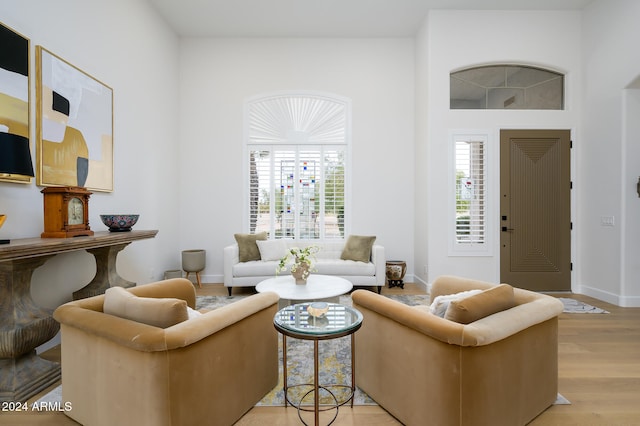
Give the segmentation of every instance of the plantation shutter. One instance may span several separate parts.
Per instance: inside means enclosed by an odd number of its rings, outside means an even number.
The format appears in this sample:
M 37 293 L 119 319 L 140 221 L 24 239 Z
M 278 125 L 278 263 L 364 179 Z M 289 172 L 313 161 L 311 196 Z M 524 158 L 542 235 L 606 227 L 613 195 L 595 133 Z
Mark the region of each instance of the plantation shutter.
M 250 181 L 250 232 L 259 232 L 266 231 L 275 238 L 323 239 L 344 238 L 344 205 L 345 197 L 344 154 L 341 149 L 320 147 L 316 148 L 272 147 L 250 151 L 249 159 Z
M 332 148 L 327 148 L 324 152 L 324 160 L 323 165 L 324 169 L 323 202 L 323 226 L 325 239 L 340 238 L 344 237 L 345 192 L 345 165 L 344 161 L 345 155 L 344 150 Z
M 456 203 L 455 240 L 456 244 L 475 245 L 485 243 L 485 210 L 486 206 L 485 195 L 486 172 L 485 167 L 485 141 L 459 140 L 455 142 L 456 186 Z

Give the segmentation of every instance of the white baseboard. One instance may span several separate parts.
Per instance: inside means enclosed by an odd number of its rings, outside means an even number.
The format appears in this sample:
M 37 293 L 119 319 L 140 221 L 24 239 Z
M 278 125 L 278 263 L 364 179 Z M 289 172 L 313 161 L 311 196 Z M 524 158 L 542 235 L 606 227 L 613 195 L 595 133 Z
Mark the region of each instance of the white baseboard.
M 622 307 L 640 307 L 640 296 L 627 296 L 619 295 L 614 293 L 603 291 L 603 290 L 582 285 L 577 292 L 584 295 L 588 296 Z
M 419 277 L 414 275 L 412 283 L 413 282 L 418 285 L 421 285 L 424 289 L 427 294 L 429 293 L 430 289 L 430 283 L 427 282 L 423 280 Z

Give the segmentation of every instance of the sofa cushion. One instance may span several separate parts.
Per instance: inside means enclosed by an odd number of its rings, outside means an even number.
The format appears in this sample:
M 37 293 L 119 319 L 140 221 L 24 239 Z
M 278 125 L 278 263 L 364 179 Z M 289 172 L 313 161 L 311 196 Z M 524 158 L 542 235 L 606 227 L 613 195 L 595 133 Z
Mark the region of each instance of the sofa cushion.
M 371 250 L 376 238 L 375 236 L 366 236 L 350 235 L 347 240 L 341 255 L 341 259 L 365 262 L 369 262 L 371 257 Z
M 512 308 L 515 304 L 513 287 L 507 284 L 501 284 L 476 294 L 459 300 L 451 301 L 445 313 L 445 319 L 457 322 L 463 324 L 468 324 L 493 314 L 499 312 Z
M 344 276 L 373 276 L 375 273 L 375 265 L 369 262 L 365 263 L 364 262 L 348 261 L 336 259 L 318 259 L 313 266 L 313 274 Z M 276 276 L 277 261 L 251 261 L 249 262 L 240 262 L 233 265 L 232 272 L 234 277 L 249 277 Z
M 429 307 L 429 312 L 442 318 L 444 318 L 448 307 L 451 302 L 455 300 L 460 300 L 482 292 L 482 290 L 475 289 L 452 294 L 436 296 Z
M 155 298 L 139 297 L 133 294 L 121 287 L 112 287 L 106 290 L 104 300 L 103 313 L 112 315 L 153 326 L 162 328 L 166 328 L 187 320 L 189 318 L 186 301 L 181 299 L 173 298 Z
M 370 262 L 364 262 L 348 260 L 332 259 L 318 259 L 318 261 L 314 263 L 314 274 L 342 276 L 371 276 L 375 275 L 375 265 Z
M 232 272 L 234 277 L 263 276 L 275 276 L 278 265 L 278 261 L 251 261 L 247 262 L 241 262 L 237 263 L 232 266 Z
M 260 253 L 257 245 L 256 240 L 267 240 L 267 233 L 265 232 L 254 234 L 234 234 L 239 250 L 239 262 L 245 262 L 255 260 L 261 260 Z
M 288 247 L 286 241 L 281 239 L 277 239 L 273 240 L 255 240 L 259 250 L 261 260 L 266 261 L 272 261 L 276 260 L 279 261 L 287 252 Z

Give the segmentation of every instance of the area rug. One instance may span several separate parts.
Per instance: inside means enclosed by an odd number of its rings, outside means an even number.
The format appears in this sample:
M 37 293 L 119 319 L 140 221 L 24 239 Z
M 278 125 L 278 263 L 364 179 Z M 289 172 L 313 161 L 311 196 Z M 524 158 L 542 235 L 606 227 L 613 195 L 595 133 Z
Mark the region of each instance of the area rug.
M 564 306 L 563 313 L 583 313 L 604 314 L 608 314 L 609 312 L 603 309 L 595 307 L 586 303 L 570 298 L 557 298 L 562 302 Z
M 349 336 L 336 339 L 324 340 L 319 342 L 319 383 L 337 385 L 328 387 L 340 403 L 347 400 L 350 396 L 351 374 L 351 338 Z M 287 338 L 288 376 L 289 389 L 288 394 L 290 401 L 302 401 L 304 405 L 313 405 L 313 394 L 308 392 L 313 389 L 313 341 Z M 278 335 L 279 357 L 279 381 L 275 388 L 266 395 L 257 405 L 262 406 L 284 406 L 284 399 L 282 365 L 282 338 Z M 377 405 L 366 393 L 356 387 L 354 398 L 354 405 Z M 327 391 L 320 390 L 320 404 L 331 404 L 333 399 Z
M 350 395 L 351 371 L 351 338 L 347 336 L 342 338 L 319 341 L 319 383 L 336 385 L 328 388 L 340 402 L 347 400 Z M 313 341 L 288 338 L 287 343 L 289 397 L 290 401 L 302 401 L 304 406 L 313 404 L 313 395 L 308 392 L 312 389 L 313 377 Z M 278 339 L 279 361 L 279 381 L 276 387 L 263 398 L 257 405 L 262 406 L 284 406 L 284 401 L 282 361 L 282 339 L 279 334 Z M 212 310 L 249 296 L 197 296 L 196 308 Z M 374 401 L 357 387 L 354 396 L 354 405 L 377 405 Z M 327 391 L 320 390 L 320 404 L 330 404 L 333 399 Z M 339 303 L 349 306 L 352 304 L 350 295 L 344 295 L 339 297 Z M 410 302 L 415 305 L 427 296 L 416 298 Z

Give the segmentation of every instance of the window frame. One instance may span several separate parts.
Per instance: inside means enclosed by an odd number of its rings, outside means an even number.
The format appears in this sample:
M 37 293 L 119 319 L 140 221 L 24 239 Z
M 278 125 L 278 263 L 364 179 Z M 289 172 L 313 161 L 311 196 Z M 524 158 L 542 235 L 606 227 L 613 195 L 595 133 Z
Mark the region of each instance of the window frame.
M 447 221 L 448 247 L 448 255 L 452 257 L 459 256 L 493 256 L 495 236 L 494 205 L 493 173 L 492 172 L 494 152 L 494 139 L 491 132 L 487 130 L 451 130 L 449 136 L 448 197 Z M 483 219 L 484 223 L 483 233 L 484 239 L 482 243 L 464 243 L 459 241 L 457 237 L 457 169 L 456 146 L 457 141 L 483 142 L 483 159 L 484 181 L 483 187 L 484 209 Z
M 548 111 L 566 111 L 566 90 L 566 74 L 558 70 L 522 63 L 496 63 L 469 67 L 451 71 L 449 75 L 449 110 L 485 110 L 489 111 L 493 110 Z M 454 88 L 453 80 L 473 87 L 475 91 L 485 90 L 484 105 L 453 106 L 459 102 L 461 98 L 453 98 Z M 531 103 L 529 98 L 535 98 L 535 93 L 541 93 L 535 88 L 550 84 L 558 81 L 560 86 L 559 93 L 559 108 L 549 104 L 547 100 Z M 525 86 L 522 81 L 518 82 L 517 73 L 508 72 L 515 69 L 519 69 L 523 72 L 537 72 L 541 78 L 543 73 L 551 75 L 545 80 L 534 81 Z M 486 71 L 490 69 L 495 70 L 494 77 L 500 72 L 504 72 L 504 80 L 497 82 L 485 74 L 475 80 L 461 77 L 465 73 Z M 500 99 L 504 100 L 502 107 L 497 107 L 495 102 Z M 516 74 L 515 83 L 509 81 Z M 506 99 L 504 94 L 513 95 Z
M 243 143 L 243 203 L 242 226 L 243 232 L 250 232 L 251 223 L 250 192 L 251 179 L 250 170 L 250 153 L 263 147 L 274 153 L 279 147 L 283 149 L 289 147 L 296 151 L 296 156 L 306 148 L 315 149 L 320 148 L 320 153 L 324 152 L 324 148 L 331 150 L 331 146 L 344 152 L 344 210 L 342 238 L 328 238 L 327 241 L 343 241 L 351 231 L 351 216 L 350 212 L 351 196 L 351 99 L 334 94 L 311 91 L 280 91 L 254 96 L 245 100 L 243 126 L 244 130 Z M 297 137 L 298 129 L 288 128 L 288 132 L 292 135 L 291 139 L 258 143 L 252 142 L 250 134 L 251 124 L 250 109 L 253 104 L 277 99 L 279 98 L 288 98 L 297 99 L 302 98 L 317 99 L 334 103 L 344 108 L 344 139 L 342 143 L 332 140 L 320 142 L 315 137 L 313 141 Z M 274 222 L 271 218 L 269 239 L 282 238 L 293 238 L 289 236 L 277 236 L 273 226 Z M 321 242 L 325 240 L 325 231 L 321 230 L 318 238 L 310 239 L 301 237 L 300 241 L 314 241 Z M 324 217 L 318 217 L 319 222 L 324 226 Z M 322 176 L 322 185 L 324 185 L 326 176 Z M 326 200 L 322 200 L 320 205 L 324 205 Z M 269 206 L 272 210 L 276 206 Z M 324 208 L 320 215 L 324 215 Z M 271 178 L 273 186 L 273 174 Z

